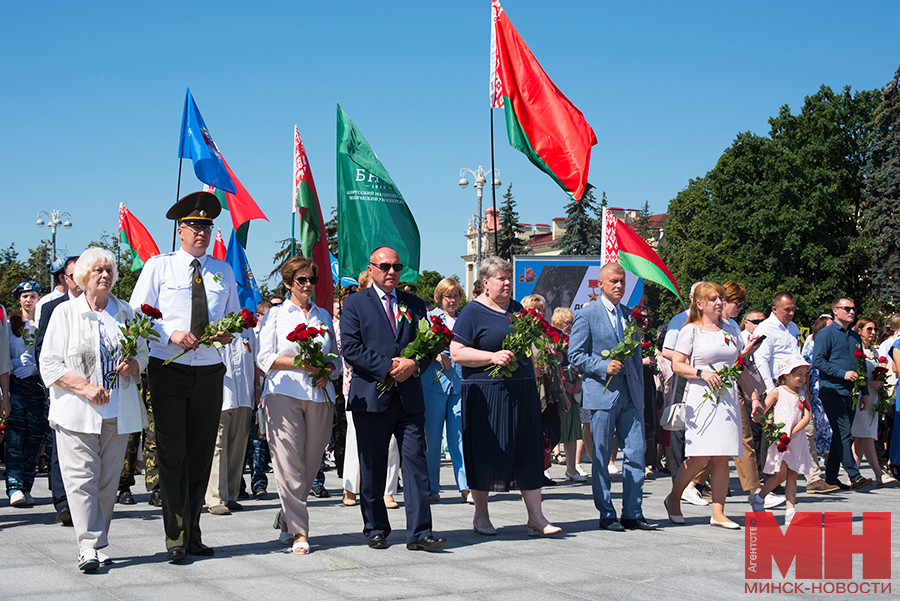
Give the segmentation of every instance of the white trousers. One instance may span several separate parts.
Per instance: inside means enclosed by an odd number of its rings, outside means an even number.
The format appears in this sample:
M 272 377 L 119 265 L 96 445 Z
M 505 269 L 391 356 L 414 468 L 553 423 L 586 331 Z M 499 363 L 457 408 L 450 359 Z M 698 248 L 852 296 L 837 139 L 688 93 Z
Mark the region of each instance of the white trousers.
M 58 447 L 59 465 L 80 552 L 90 549 L 102 549 L 108 545 L 108 532 L 117 495 L 117 489 L 126 451 L 128 434 L 117 433 L 117 418 L 103 419 L 100 434 L 77 433 L 56 425 L 56 443 Z

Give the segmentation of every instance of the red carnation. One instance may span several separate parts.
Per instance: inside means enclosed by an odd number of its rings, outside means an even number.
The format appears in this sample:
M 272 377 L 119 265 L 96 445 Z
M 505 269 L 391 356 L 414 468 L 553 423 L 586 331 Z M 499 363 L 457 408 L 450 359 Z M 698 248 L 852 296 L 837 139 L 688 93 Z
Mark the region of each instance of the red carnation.
M 642 341 L 642 347 L 643 349 L 647 349 L 651 348 L 652 344 L 652 343 L 648 341 L 644 341 L 643 343 Z
M 791 441 L 790 437 L 786 434 L 782 434 L 779 438 L 779 441 L 777 447 L 778 452 L 782 452 L 786 451 Z
M 142 313 L 153 319 L 162 319 L 162 313 L 156 308 L 148 304 L 141 304 L 140 309 Z
M 744 371 L 746 364 L 744 358 L 740 356 L 738 356 L 736 363 L 738 367 L 739 371 Z
M 879 358 L 879 363 L 885 363 L 889 360 L 887 359 L 889 358 L 882 356 L 880 357 Z
M 863 351 L 858 347 L 854 350 L 854 356 L 859 359 L 865 359 L 865 355 Z
M 879 366 L 874 369 L 872 375 L 873 378 L 876 378 L 882 375 L 887 373 L 888 369 L 882 366 Z

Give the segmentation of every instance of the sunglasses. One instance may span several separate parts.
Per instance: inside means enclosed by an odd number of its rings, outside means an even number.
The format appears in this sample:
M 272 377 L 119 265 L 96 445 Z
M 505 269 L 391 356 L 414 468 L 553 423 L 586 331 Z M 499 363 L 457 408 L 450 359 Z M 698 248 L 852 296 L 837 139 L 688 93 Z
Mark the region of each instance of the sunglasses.
M 754 319 L 756 320 L 747 319 L 746 321 L 749 323 L 754 323 L 752 324 L 758 325 L 764 321 L 764 319 Z
M 401 263 L 377 263 L 370 262 L 369 264 L 379 269 L 383 272 L 388 272 L 392 267 L 395 272 L 402 272 L 404 265 Z
M 852 306 L 848 307 L 842 306 L 837 306 L 839 307 L 835 307 L 835 309 L 840 309 L 846 312 L 856 312 L 856 307 Z
M 319 276 L 308 276 L 310 277 L 303 276 L 299 276 L 294 278 L 294 282 L 302 286 L 307 284 L 307 282 L 314 285 L 318 283 L 319 279 Z
M 198 234 L 203 233 L 210 233 L 213 225 L 206 225 L 187 223 L 183 223 L 182 226 L 189 229 Z

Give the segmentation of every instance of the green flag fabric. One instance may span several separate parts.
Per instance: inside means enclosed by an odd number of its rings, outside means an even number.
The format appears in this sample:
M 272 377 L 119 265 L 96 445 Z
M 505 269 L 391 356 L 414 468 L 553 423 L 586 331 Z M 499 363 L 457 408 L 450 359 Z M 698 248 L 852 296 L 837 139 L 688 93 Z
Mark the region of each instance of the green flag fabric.
M 337 167 L 338 255 L 340 275 L 355 278 L 367 267 L 371 251 L 382 246 L 392 247 L 397 253 L 404 266 L 401 281 L 417 283 L 420 258 L 420 236 L 416 223 L 402 195 L 362 134 L 338 104 L 337 111 Z

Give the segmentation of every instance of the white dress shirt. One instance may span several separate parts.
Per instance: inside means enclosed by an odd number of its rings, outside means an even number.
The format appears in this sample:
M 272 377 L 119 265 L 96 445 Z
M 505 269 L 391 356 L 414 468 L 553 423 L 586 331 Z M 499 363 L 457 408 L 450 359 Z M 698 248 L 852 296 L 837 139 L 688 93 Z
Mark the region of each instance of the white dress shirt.
M 138 313 L 141 304 L 147 304 L 159 309 L 163 317 L 155 322 L 161 340 L 150 342 L 150 357 L 166 360 L 180 353 L 183 349 L 169 340 L 175 331 L 191 331 L 191 293 L 193 272 L 192 261 L 196 258 L 182 249 L 174 252 L 152 257 L 144 265 L 131 297 L 130 304 Z M 198 257 L 207 299 L 209 324 L 215 322 L 232 312 L 239 312 L 241 308 L 231 265 L 208 255 Z M 223 363 L 223 358 L 215 348 L 201 345 L 197 350 L 187 352 L 174 363 L 199 367 Z
M 258 344 L 255 329 L 246 329 L 243 333 L 235 335 L 231 343 L 222 347 L 222 353 L 227 372 L 224 377 L 223 402 L 222 411 L 244 407 L 252 408 L 254 403 L 255 383 L 255 369 Z
M 614 332 L 616 332 L 618 339 L 620 327 L 624 338 L 624 325 L 622 322 L 622 317 L 621 313 L 618 309 L 619 305 L 614 305 L 605 295 L 601 294 L 602 303 L 606 310 L 607 315 Z
M 259 338 L 259 349 L 257 364 L 267 374 L 264 394 L 274 393 L 302 400 L 325 402 L 326 398 L 323 390 L 315 387 L 310 372 L 302 370 L 272 368 L 273 364 L 278 356 L 293 358 L 301 352 L 299 344 L 287 340 L 287 335 L 300 324 L 305 324 L 310 327 L 325 328 L 328 333 L 317 338 L 323 342 L 322 352 L 326 355 L 330 353 L 337 355 L 338 351 L 332 318 L 328 313 L 311 302 L 308 315 L 292 301 L 288 300 L 280 305 L 271 307 L 264 316 Z M 341 373 L 341 360 L 339 356 L 332 363 L 334 367 L 332 374 L 336 376 Z M 332 403 L 335 399 L 334 387 L 330 377 L 326 389 Z
M 678 336 L 681 329 L 685 324 L 689 316 L 689 311 L 683 311 L 675 316 L 669 321 L 663 343 L 663 348 L 666 349 L 674 350 L 677 343 Z
M 786 327 L 774 314 L 770 314 L 763 322 L 759 324 L 753 334 L 757 337 L 765 335 L 766 339 L 761 343 L 754 355 L 756 365 L 768 391 L 776 387 L 774 371 L 777 365 L 791 356 L 800 354 L 799 337 L 799 329 L 792 321 Z
M 37 302 L 35 306 L 35 316 L 34 320 L 35 324 L 40 324 L 41 310 L 46 303 L 66 295 L 66 292 L 61 292 L 55 287 L 46 295 L 41 297 Z

